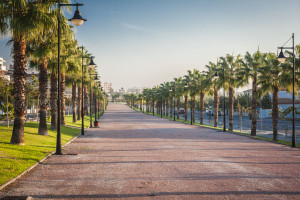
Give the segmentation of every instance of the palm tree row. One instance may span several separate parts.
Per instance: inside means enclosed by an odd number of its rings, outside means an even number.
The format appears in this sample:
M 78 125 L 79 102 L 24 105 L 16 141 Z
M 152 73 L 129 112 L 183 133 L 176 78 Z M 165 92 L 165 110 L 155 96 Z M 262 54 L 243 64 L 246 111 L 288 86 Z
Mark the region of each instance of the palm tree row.
M 81 95 L 88 96 L 87 93 L 92 91 L 88 91 L 87 84 L 91 82 L 87 73 L 96 73 L 96 69 L 86 69 L 88 60 L 83 63 L 85 71 L 81 73 L 81 60 L 82 56 L 91 56 L 87 51 L 82 52 L 74 35 L 73 28 L 68 22 L 63 13 L 59 13 L 56 7 L 58 0 L 44 1 L 15 0 L 13 1 L 1 1 L 0 6 L 0 33 L 4 36 L 8 36 L 12 39 L 8 42 L 12 44 L 12 52 L 14 65 L 13 78 L 14 106 L 14 125 L 11 140 L 11 144 L 24 144 L 24 138 L 25 102 L 26 94 L 25 90 L 26 78 L 26 64 L 30 67 L 36 67 L 39 71 L 39 106 L 40 120 L 38 134 L 43 135 L 47 135 L 47 115 L 48 101 L 47 97 L 48 85 L 48 76 L 50 76 L 50 101 L 51 123 L 51 129 L 56 129 L 57 125 L 57 87 L 60 83 L 60 90 L 61 124 L 65 126 L 65 90 L 66 86 L 72 86 L 73 114 L 76 115 L 76 104 L 78 104 L 78 115 L 77 119 L 80 119 L 81 114 L 80 103 L 88 104 L 88 98 L 81 102 Z M 61 82 L 57 83 L 58 78 L 57 69 L 58 64 L 57 59 L 58 36 L 57 32 L 58 22 L 58 14 L 60 15 L 61 40 L 60 50 L 61 54 L 60 76 Z M 76 86 L 79 91 L 84 87 L 84 94 L 79 93 L 76 99 Z M 82 87 L 80 79 L 82 74 L 85 81 Z M 103 93 L 101 92 L 97 99 L 104 99 Z M 61 3 L 69 3 L 69 0 L 61 0 Z M 76 116 L 72 119 L 76 122 Z M 84 110 L 88 110 L 86 105 Z M 97 85 L 94 81 L 92 84 Z
M 131 105 L 134 106 L 134 102 L 144 101 L 146 105 L 146 112 L 154 112 L 156 103 L 156 110 L 158 114 L 164 113 L 167 117 L 170 109 L 170 115 L 174 114 L 173 105 L 175 102 L 177 109 L 177 119 L 179 119 L 179 111 L 182 97 L 184 100 L 184 108 L 185 114 L 184 118 L 187 122 L 188 104 L 190 100 L 191 119 L 191 123 L 195 123 L 195 99 L 199 97 L 200 124 L 203 124 L 204 106 L 204 102 L 205 96 L 213 95 L 214 119 L 214 126 L 218 127 L 218 115 L 220 98 L 219 93 L 228 92 L 228 105 L 229 125 L 228 130 L 233 132 L 233 120 L 235 91 L 237 88 L 244 87 L 251 83 L 252 85 L 252 93 L 251 110 L 252 118 L 251 135 L 256 136 L 257 112 L 257 108 L 258 100 L 263 94 L 272 93 L 272 111 L 273 133 L 273 140 L 278 141 L 278 93 L 280 89 L 284 90 L 291 91 L 292 83 L 292 54 L 288 51 L 289 57 L 285 63 L 280 63 L 277 59 L 276 53 L 263 53 L 258 51 L 253 54 L 246 52 L 245 56 L 235 56 L 227 54 L 226 56 L 220 58 L 216 63 L 210 62 L 206 66 L 206 71 L 199 71 L 198 69 L 188 70 L 186 75 L 175 78 L 170 82 L 165 82 L 152 88 L 146 88 L 138 98 L 133 98 L 129 95 L 125 96 L 126 101 L 131 100 Z M 300 53 L 298 44 L 296 59 L 296 92 L 300 87 L 300 61 L 299 57 Z

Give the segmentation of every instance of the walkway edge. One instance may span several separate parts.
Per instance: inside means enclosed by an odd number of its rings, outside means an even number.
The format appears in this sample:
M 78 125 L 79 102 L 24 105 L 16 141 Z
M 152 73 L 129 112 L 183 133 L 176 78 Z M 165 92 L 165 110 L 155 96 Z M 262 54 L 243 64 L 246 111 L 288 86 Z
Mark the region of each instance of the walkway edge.
M 35 168 L 41 163 L 44 162 L 44 161 L 55 153 L 55 150 L 53 151 L 42 159 L 26 170 L 19 175 L 14 178 L 9 180 L 9 181 L 4 184 L 0 186 L 0 191 L 1 191 L 11 184 L 18 180 L 31 171 Z M 79 134 L 62 146 L 62 148 L 63 148 L 72 142 L 76 139 L 82 134 L 80 132 Z M 1 199 L 1 195 L 0 197 Z

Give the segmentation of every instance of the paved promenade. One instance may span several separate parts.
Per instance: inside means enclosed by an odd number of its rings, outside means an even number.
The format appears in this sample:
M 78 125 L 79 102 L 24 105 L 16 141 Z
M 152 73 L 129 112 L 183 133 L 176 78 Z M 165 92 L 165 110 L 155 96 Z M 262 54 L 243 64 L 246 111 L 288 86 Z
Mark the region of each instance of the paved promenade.
M 229 199 L 300 199 L 300 150 L 284 146 L 227 133 L 218 132 L 214 130 L 188 125 L 138 113 L 122 104 L 110 104 L 106 113 L 101 120 L 101 128 L 87 130 L 85 137 L 80 137 L 66 147 L 63 156 L 52 156 L 28 174 L 2 192 L 0 192 L 0 196 L 7 195 L 28 195 L 38 199 L 171 199 Z

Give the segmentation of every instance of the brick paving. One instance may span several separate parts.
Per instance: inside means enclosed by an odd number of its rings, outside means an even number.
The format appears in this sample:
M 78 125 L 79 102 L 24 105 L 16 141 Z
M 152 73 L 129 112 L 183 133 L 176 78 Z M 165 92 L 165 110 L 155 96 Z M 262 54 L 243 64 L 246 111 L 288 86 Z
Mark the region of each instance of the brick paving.
M 300 150 L 289 147 L 232 134 L 171 121 L 136 112 L 122 104 L 110 104 L 107 111 L 101 120 L 101 129 L 86 129 L 86 135 L 75 140 L 63 150 L 66 155 L 58 156 L 53 155 L 25 176 L 1 192 L 0 196 L 11 195 L 22 195 L 31 196 L 35 199 L 178 199 L 291 199 L 300 199 Z

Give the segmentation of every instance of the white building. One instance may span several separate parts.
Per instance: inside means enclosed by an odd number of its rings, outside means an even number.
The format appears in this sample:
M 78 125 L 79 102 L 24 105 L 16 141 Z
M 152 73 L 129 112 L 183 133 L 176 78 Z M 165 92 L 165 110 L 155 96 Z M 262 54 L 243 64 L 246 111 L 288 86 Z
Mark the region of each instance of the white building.
M 135 94 L 138 95 L 142 93 L 145 88 L 146 87 L 132 87 L 134 88 L 129 88 L 127 91 L 127 93 L 131 94 Z
M 33 79 L 38 80 L 39 72 L 37 69 L 33 69 L 26 67 L 26 82 L 28 83 L 32 83 Z M 10 81 L 13 81 L 13 73 L 14 67 L 13 65 L 9 65 L 9 67 L 6 72 L 6 74 L 9 78 L 10 76 Z
M 7 68 L 4 64 L 4 62 L 7 62 L 2 58 L 0 56 L 0 77 L 2 77 L 8 80 L 9 82 L 10 80 L 10 76 L 5 74 L 8 72 L 7 71 Z
M 112 83 L 106 82 L 104 82 L 103 85 L 103 89 L 106 94 L 110 94 L 112 91 Z

